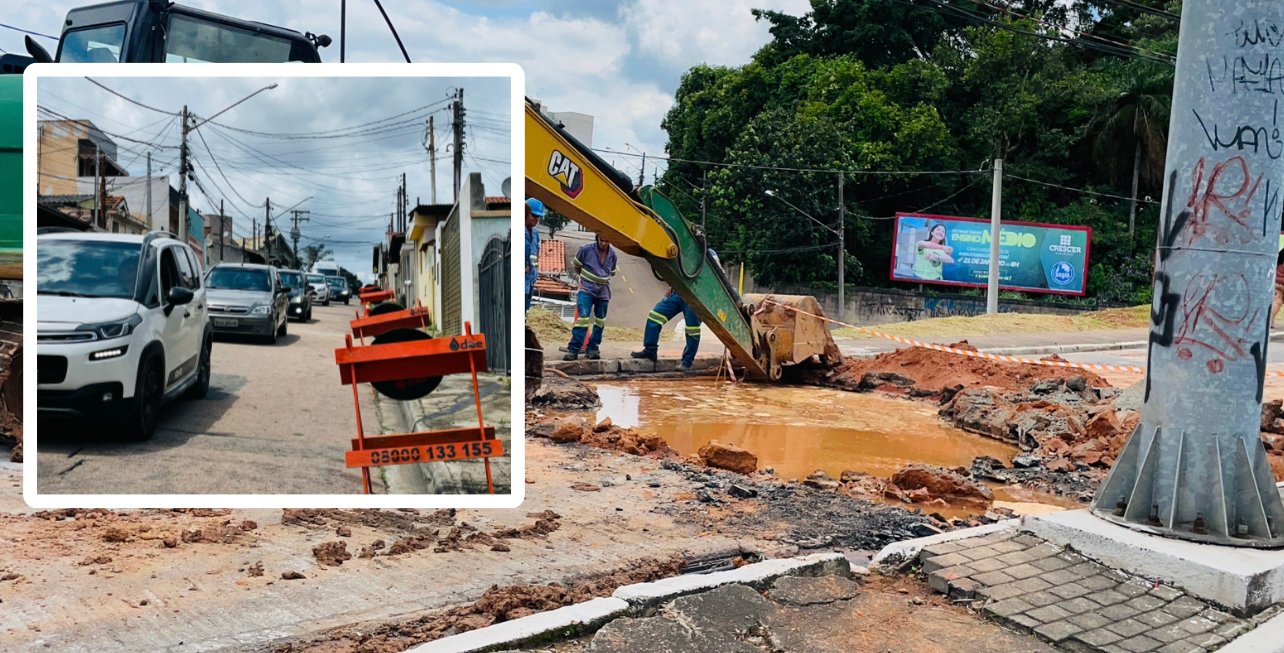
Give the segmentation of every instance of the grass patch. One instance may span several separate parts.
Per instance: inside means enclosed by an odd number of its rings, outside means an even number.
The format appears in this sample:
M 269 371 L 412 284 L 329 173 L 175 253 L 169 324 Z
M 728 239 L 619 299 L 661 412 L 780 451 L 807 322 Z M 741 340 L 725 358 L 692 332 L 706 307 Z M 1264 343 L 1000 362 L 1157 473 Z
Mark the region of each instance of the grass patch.
M 559 315 L 543 307 L 534 307 L 526 312 L 526 325 L 533 329 L 544 346 L 548 347 L 551 342 L 565 344 L 570 338 L 571 324 L 561 319 Z M 642 343 L 644 332 L 643 328 L 618 326 L 609 323 L 611 319 L 608 312 L 607 324 L 603 333 L 603 341 Z M 674 339 L 672 328 L 663 330 L 660 341 L 669 341 Z
M 998 315 L 934 318 L 901 323 L 871 326 L 883 333 L 908 337 L 933 338 L 955 338 L 1006 334 L 1057 333 L 1136 328 L 1143 328 L 1149 325 L 1150 305 L 1102 310 L 1070 316 L 1042 314 L 1003 313 Z M 832 332 L 835 337 L 848 338 L 872 337 L 857 329 L 843 327 Z

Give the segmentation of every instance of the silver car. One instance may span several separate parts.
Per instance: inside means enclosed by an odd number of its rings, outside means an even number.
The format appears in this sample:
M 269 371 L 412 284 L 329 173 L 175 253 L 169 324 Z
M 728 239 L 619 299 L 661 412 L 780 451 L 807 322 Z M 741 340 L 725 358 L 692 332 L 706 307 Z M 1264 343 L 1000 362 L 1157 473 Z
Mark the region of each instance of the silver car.
M 240 334 L 258 336 L 275 345 L 278 337 L 288 334 L 287 309 L 289 288 L 281 282 L 276 268 L 266 265 L 239 263 L 221 263 L 211 268 L 206 276 L 207 298 L 211 323 L 215 334 Z
M 329 288 L 325 276 L 321 274 L 309 273 L 306 277 L 308 283 L 312 290 L 312 304 L 317 305 L 328 306 L 330 302 L 330 295 Z

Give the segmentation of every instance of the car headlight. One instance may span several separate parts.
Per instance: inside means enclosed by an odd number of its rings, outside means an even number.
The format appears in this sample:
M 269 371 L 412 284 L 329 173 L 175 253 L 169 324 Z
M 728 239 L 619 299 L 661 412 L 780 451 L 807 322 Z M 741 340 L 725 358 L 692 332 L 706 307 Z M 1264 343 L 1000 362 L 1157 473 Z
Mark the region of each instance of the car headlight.
M 250 314 L 257 315 L 266 315 L 270 313 L 271 307 L 267 305 L 256 305 L 251 308 Z
M 75 330 L 80 331 L 90 331 L 96 334 L 99 339 L 112 339 L 125 337 L 131 334 L 142 322 L 142 317 L 136 313 L 126 318 L 117 321 L 82 325 Z
M 292 295 L 289 300 L 291 304 L 302 304 L 304 297 L 301 295 Z

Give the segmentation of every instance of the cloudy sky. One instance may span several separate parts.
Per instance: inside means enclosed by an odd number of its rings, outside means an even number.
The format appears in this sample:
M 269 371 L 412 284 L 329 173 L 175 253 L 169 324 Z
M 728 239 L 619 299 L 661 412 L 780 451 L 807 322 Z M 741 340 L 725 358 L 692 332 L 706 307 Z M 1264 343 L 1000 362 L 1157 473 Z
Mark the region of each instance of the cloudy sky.
M 409 201 L 430 202 L 428 154 L 423 144 L 427 119 L 431 114 L 438 141 L 437 192 L 440 203 L 452 202 L 452 161 L 443 149 L 450 136 L 449 102 L 455 88 L 464 88 L 467 111 L 464 172 L 481 172 L 487 194 L 499 195 L 501 182 L 510 175 L 510 96 L 508 78 L 218 78 L 151 78 L 95 77 L 107 90 L 83 78 L 46 78 L 39 85 L 38 105 L 41 119 L 88 118 L 113 138 L 119 148 L 116 159 L 133 175 L 146 174 L 146 154 L 151 151 L 154 174 L 169 174 L 176 188 L 179 124 L 175 115 L 186 104 L 198 123 L 270 84 L 278 84 L 198 127 L 189 140 L 197 184 L 188 186 L 194 209 L 215 214 L 222 199 L 237 236 L 249 237 L 255 217 L 261 233 L 267 199 L 271 200 L 274 227 L 289 231 L 287 210 L 295 207 L 312 212 L 301 226 L 300 247 L 321 240 L 343 266 L 358 274 L 368 273 L 371 246 L 382 239 L 394 206 L 401 173 L 406 173 Z
M 528 96 L 539 98 L 552 110 L 582 112 L 595 116 L 594 145 L 623 152 L 662 153 L 666 139 L 660 125 L 684 71 L 697 64 L 740 65 L 770 38 L 765 25 L 752 19 L 751 8 L 771 8 L 799 15 L 809 8 L 808 0 L 420 0 L 384 0 L 384 4 L 415 62 L 516 62 L 525 69 Z M 336 43 L 321 52 L 325 61 L 338 61 L 339 0 L 188 0 L 182 4 L 295 29 L 332 35 Z M 400 53 L 372 0 L 348 0 L 347 61 L 402 62 Z M 93 3 L 89 0 L 20 0 L 8 3 L 3 23 L 57 36 L 68 8 Z M 0 49 L 23 52 L 22 34 L 0 28 Z M 637 175 L 640 162 L 636 156 L 604 155 L 626 173 Z M 426 189 L 412 187 L 411 195 L 426 196 Z M 656 170 L 648 163 L 648 180 Z M 378 110 L 374 115 L 385 116 L 392 112 Z

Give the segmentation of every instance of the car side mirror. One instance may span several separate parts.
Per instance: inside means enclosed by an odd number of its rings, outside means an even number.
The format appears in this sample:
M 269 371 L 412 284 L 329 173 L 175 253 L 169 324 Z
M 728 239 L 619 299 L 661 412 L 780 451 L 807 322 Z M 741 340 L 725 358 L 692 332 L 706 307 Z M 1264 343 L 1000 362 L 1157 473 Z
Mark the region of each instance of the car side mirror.
M 289 288 L 284 286 L 279 286 L 276 290 L 277 295 L 278 294 L 282 294 L 287 293 L 289 292 Z
M 190 303 L 194 298 L 194 293 L 189 289 L 177 286 L 170 289 L 166 298 L 168 305 L 173 306 L 184 305 Z

